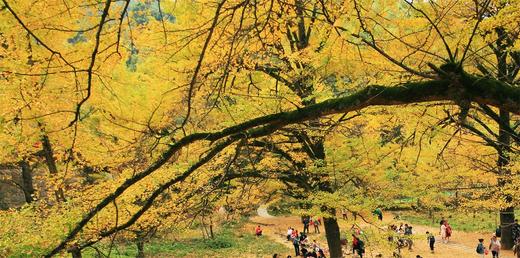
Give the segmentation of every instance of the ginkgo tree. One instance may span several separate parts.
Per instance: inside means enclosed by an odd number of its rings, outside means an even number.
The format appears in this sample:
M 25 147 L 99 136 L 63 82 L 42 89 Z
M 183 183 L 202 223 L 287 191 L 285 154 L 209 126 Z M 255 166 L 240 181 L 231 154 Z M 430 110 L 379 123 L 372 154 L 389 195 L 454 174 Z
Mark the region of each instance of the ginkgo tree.
M 329 127 L 334 123 L 348 123 L 349 113 L 373 106 L 449 101 L 461 113 L 453 120 L 464 121 L 473 109 L 472 103 L 518 114 L 520 110 L 520 91 L 509 81 L 482 75 L 471 63 L 484 40 L 476 32 L 484 23 L 490 2 L 478 3 L 473 27 L 464 26 L 464 18 L 455 13 L 465 11 L 465 3 L 431 2 L 417 4 L 405 1 L 211 1 L 193 2 L 135 1 L 1 1 L 1 79 L 3 83 L 1 110 L 2 134 L 0 139 L 7 147 L 3 159 L 18 162 L 33 154 L 34 142 L 48 140 L 52 145 L 52 154 L 44 159 L 55 163 L 55 169 L 43 179 L 59 198 L 48 202 L 50 214 L 62 214 L 63 221 L 43 220 L 42 224 L 55 232 L 43 245 L 49 257 L 67 249 L 78 255 L 83 248 L 122 231 L 156 223 L 160 213 L 161 201 L 174 202 L 178 199 L 200 199 L 200 195 L 166 194 L 170 189 L 195 189 L 213 175 L 208 167 L 245 143 L 247 149 L 264 148 L 273 152 L 276 148 L 297 156 L 302 170 L 316 175 L 330 164 L 325 147 L 326 134 L 316 129 Z M 331 256 L 340 257 L 339 233 L 334 207 L 320 206 L 329 213 L 324 222 Z M 332 193 L 331 181 L 317 179 L 320 192 Z M 297 150 L 275 146 L 285 139 L 292 141 Z M 130 211 L 125 215 L 115 209 L 119 201 Z M 103 217 L 101 227 L 91 222 Z M 278 169 L 272 164 L 265 169 Z M 174 210 L 169 215 L 182 212 Z M 267 165 L 274 159 L 266 159 Z

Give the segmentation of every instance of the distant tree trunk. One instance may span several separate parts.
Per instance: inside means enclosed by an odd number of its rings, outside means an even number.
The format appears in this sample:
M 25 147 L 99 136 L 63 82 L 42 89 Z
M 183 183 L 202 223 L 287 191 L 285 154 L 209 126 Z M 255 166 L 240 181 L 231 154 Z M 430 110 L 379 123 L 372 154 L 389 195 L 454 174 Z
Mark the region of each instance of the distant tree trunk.
M 137 246 L 137 251 L 136 258 L 143 258 L 145 257 L 144 248 L 144 241 L 142 241 L 138 240 L 136 244 Z
M 213 239 L 214 238 L 213 225 L 212 217 L 211 216 L 209 217 L 210 221 L 209 227 L 210 233 L 210 237 Z
M 50 174 L 55 176 L 58 172 L 56 163 L 54 157 L 52 146 L 48 137 L 45 133 L 42 137 L 42 142 L 43 154 Z M 58 188 L 55 192 L 56 197 L 57 201 L 61 201 L 64 202 L 65 200 L 64 192 L 62 188 Z
M 32 170 L 28 162 L 24 160 L 19 163 L 21 168 L 22 186 L 22 190 L 24 194 L 25 199 L 27 203 L 30 203 L 34 201 L 34 199 L 33 195 L 35 191 L 34 189 L 32 177 Z
M 202 217 L 200 218 L 201 228 L 202 234 L 204 239 L 209 238 L 210 238 L 210 236 L 207 229 L 206 225 Z
M 510 146 L 511 138 L 510 134 L 507 132 L 505 127 L 510 125 L 510 113 L 500 109 L 499 137 L 498 135 L 499 144 L 497 165 L 499 177 L 498 183 L 499 189 L 512 182 L 509 178 L 510 171 L 507 167 L 510 162 L 510 157 L 508 150 Z M 501 239 L 502 249 L 510 249 L 513 247 L 514 243 L 512 236 L 512 225 L 515 219 L 514 212 L 514 207 L 507 207 L 500 210 Z M 505 196 L 506 202 L 509 205 L 512 201 L 512 196 L 509 194 Z
M 144 258 L 145 256 L 144 247 L 145 241 L 144 237 L 145 239 L 144 233 L 139 231 L 140 232 L 136 232 L 136 241 L 137 251 L 136 258 Z

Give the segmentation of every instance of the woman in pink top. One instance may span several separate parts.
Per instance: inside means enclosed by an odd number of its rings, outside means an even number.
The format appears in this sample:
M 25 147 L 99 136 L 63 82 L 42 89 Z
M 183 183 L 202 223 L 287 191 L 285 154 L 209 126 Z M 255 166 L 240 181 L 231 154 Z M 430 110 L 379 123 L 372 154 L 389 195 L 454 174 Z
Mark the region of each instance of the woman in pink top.
M 444 222 L 441 226 L 441 238 L 443 243 L 444 243 L 448 242 L 446 240 L 448 239 L 446 238 L 447 236 L 446 228 L 447 230 L 446 223 L 446 222 Z
M 489 247 L 492 253 L 492 257 L 495 258 L 495 257 L 498 258 L 499 256 L 499 252 L 501 248 L 501 244 L 499 240 L 497 238 L 495 234 L 493 234 Z

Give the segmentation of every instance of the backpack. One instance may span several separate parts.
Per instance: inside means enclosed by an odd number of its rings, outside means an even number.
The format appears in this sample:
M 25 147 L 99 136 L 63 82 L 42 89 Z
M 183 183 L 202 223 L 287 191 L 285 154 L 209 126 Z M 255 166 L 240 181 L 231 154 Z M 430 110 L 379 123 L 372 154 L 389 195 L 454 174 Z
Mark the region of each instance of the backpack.
M 480 243 L 477 245 L 476 252 L 479 254 L 483 254 L 484 252 L 484 247 L 482 243 Z
M 359 249 L 361 253 L 364 253 L 365 252 L 365 248 L 364 243 L 361 239 L 359 239 L 357 244 L 358 248 L 358 251 Z

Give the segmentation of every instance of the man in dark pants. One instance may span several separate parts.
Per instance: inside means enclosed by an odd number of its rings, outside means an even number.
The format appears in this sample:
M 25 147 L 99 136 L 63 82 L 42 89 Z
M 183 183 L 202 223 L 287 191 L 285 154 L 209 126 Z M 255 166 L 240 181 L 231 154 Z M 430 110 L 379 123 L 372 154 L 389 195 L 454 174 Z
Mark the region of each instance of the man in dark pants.
M 296 257 L 300 255 L 299 242 L 299 236 L 296 236 L 293 240 L 293 244 L 295 251 L 295 255 Z
M 315 219 L 313 220 L 315 233 L 320 233 L 319 227 L 320 223 L 320 222 L 317 218 L 313 218 Z
M 310 220 L 308 216 L 307 216 L 303 218 L 303 226 L 304 224 L 303 232 L 304 234 L 308 234 L 309 232 L 309 226 Z

